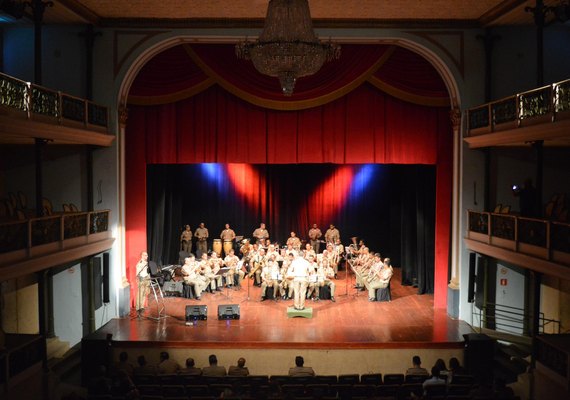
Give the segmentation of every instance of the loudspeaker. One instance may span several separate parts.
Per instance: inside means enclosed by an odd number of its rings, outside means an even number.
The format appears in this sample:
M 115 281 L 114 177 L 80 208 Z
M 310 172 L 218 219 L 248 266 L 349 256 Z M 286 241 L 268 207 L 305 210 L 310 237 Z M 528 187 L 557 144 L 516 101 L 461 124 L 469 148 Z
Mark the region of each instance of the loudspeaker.
M 186 321 L 205 320 L 207 320 L 207 305 L 197 305 L 195 306 L 186 306 L 185 313 Z
M 178 281 L 169 281 L 164 283 L 162 289 L 165 295 L 170 296 L 182 296 L 183 290 L 183 283 L 182 281 L 176 282 Z
M 490 337 L 484 334 L 471 333 L 463 335 L 465 341 L 464 358 L 465 367 L 470 375 L 475 376 L 480 382 L 485 383 L 493 382 L 493 368 L 492 368 L 495 352 L 495 341 Z
M 103 306 L 102 299 L 102 288 L 103 284 L 102 269 L 102 262 L 101 257 L 96 256 L 91 259 L 92 263 L 91 270 L 93 282 L 94 310 L 96 310 Z
M 228 304 L 226 305 L 218 305 L 218 320 L 240 319 L 240 308 L 239 304 Z
M 103 253 L 103 303 L 110 303 L 110 257 L 109 253 Z
M 480 309 L 482 309 L 485 303 L 485 295 L 484 291 L 485 287 L 485 276 L 487 261 L 486 257 L 478 257 L 477 264 L 476 280 L 475 297 L 475 306 Z
M 475 253 L 470 253 L 469 256 L 469 264 L 468 287 L 468 296 L 467 300 L 470 304 L 474 301 L 475 287 L 475 272 L 476 268 L 477 254 Z

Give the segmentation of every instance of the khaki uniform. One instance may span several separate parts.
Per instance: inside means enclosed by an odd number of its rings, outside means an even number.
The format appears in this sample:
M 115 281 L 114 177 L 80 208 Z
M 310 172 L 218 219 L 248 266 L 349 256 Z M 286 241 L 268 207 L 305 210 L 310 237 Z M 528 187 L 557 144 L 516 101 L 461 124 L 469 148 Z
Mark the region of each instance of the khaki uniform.
M 232 248 L 233 246 L 233 240 L 234 242 L 236 236 L 234 231 L 231 229 L 225 229 L 221 232 L 220 237 L 224 243 L 227 242 L 232 242 Z M 224 255 L 227 256 L 226 249 L 224 245 Z
M 192 239 L 193 235 L 191 230 L 184 230 L 181 235 L 180 239 L 181 245 L 181 251 L 183 251 L 187 253 L 191 253 L 192 251 Z
M 227 277 L 229 284 L 233 285 L 235 284 L 241 286 L 242 281 L 245 275 L 244 271 L 242 269 L 238 269 L 239 258 L 234 255 L 229 255 L 224 258 L 224 265 L 230 268 L 227 274 Z
M 201 269 L 199 263 L 195 261 L 192 261 L 184 264 L 182 268 L 182 272 L 184 276 L 184 280 L 186 284 L 193 286 L 196 297 L 200 297 L 202 292 L 207 288 L 206 278 L 200 274 Z
M 330 228 L 326 231 L 325 236 L 325 241 L 328 243 L 336 243 L 336 239 L 340 239 L 340 233 L 338 229 L 336 228 L 330 229 Z
M 310 240 L 310 243 L 312 247 L 316 253 L 319 253 L 320 247 L 320 240 L 319 240 L 322 236 L 322 231 L 318 228 L 311 228 L 309 231 L 308 235 Z
M 145 308 L 147 297 L 150 291 L 150 276 L 148 272 L 148 261 L 139 260 L 136 266 L 136 272 L 138 284 L 138 290 L 136 302 L 136 309 L 140 310 Z
M 381 267 L 380 271 L 376 274 L 375 273 L 371 281 L 367 286 L 369 294 L 369 299 L 376 299 L 376 290 L 380 288 L 386 288 L 388 285 L 393 274 L 393 270 L 392 266 L 383 267 L 381 263 L 378 263 Z
M 207 253 L 208 249 L 207 248 L 207 240 L 209 236 L 209 233 L 207 228 L 200 228 L 200 227 L 195 230 L 194 237 L 198 238 L 197 245 L 197 253 L 195 257 L 200 258 L 202 254 Z
M 266 229 L 259 228 L 255 229 L 252 235 L 257 241 L 259 243 L 265 244 L 264 243 L 264 241 L 269 238 L 269 234 L 267 230 L 267 229 Z

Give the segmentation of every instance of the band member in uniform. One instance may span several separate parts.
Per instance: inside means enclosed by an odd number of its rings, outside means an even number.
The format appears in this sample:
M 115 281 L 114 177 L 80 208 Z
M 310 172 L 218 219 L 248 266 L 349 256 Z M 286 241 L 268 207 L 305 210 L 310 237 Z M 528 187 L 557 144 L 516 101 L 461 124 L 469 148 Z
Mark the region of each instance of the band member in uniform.
M 370 271 L 374 271 L 368 282 L 367 286 L 369 294 L 369 301 L 376 301 L 376 290 L 380 288 L 386 288 L 388 285 L 393 274 L 393 269 L 390 262 L 390 258 L 386 258 L 383 264 L 378 253 L 378 265 L 376 268 L 372 267 Z
M 309 279 L 307 288 L 306 299 L 312 298 L 314 300 L 319 300 L 318 285 L 318 277 L 317 272 L 318 266 L 314 255 L 309 255 L 308 260 L 310 265 L 309 270 Z
M 180 250 L 185 252 L 187 253 L 191 253 L 192 251 L 192 237 L 193 237 L 190 225 L 185 225 L 185 229 L 182 233 L 180 239 L 181 247 L 180 245 Z
M 317 255 L 315 251 L 313 249 L 311 244 L 310 243 L 306 243 L 304 253 L 304 258 L 308 260 L 309 260 L 309 257 L 312 256 L 316 259 L 317 259 Z
M 310 241 L 310 243 L 314 251 L 318 254 L 320 250 L 320 238 L 322 237 L 322 233 L 320 229 L 321 228 L 318 228 L 317 224 L 313 224 L 312 228 L 309 230 L 308 234 Z
M 325 240 L 327 244 L 330 243 L 335 243 L 337 238 L 341 239 L 340 238 L 340 233 L 338 229 L 332 224 L 330 224 L 330 228 L 326 231 L 325 236 Z
M 198 241 L 197 242 L 197 248 L 196 255 L 198 258 L 202 258 L 202 254 L 207 254 L 207 240 L 209 236 L 209 233 L 207 228 L 205 228 L 205 225 L 202 221 L 199 226 L 196 230 L 194 234 L 194 237 L 196 237 Z
M 260 223 L 260 227 L 254 230 L 252 236 L 256 239 L 257 243 L 265 244 L 265 240 L 269 238 L 269 234 L 266 228 L 266 227 L 265 223 Z
M 220 237 L 223 243 L 224 255 L 227 257 L 229 253 L 229 249 L 233 248 L 233 243 L 235 239 L 236 236 L 234 230 L 231 229 L 229 224 L 227 222 L 225 225 L 225 229 L 221 232 Z M 232 244 L 228 246 L 228 242 Z
M 185 258 L 184 263 L 181 270 L 185 283 L 194 287 L 194 291 L 196 296 L 196 299 L 200 300 L 202 291 L 207 287 L 206 278 L 201 273 L 200 263 L 196 262 L 194 255 L 189 257 Z
M 335 244 L 329 243 L 328 242 L 326 250 L 323 252 L 323 256 L 328 260 L 328 265 L 333 268 L 335 278 L 336 278 L 338 271 L 339 256 L 334 245 Z
M 328 286 L 330 288 L 331 296 L 331 301 L 335 303 L 334 293 L 335 295 L 335 284 L 333 280 L 332 280 L 335 275 L 333 268 L 326 262 L 322 262 L 319 266 L 317 270 L 317 279 L 318 287 Z M 319 295 L 318 288 L 317 289 L 317 296 Z
M 213 276 L 216 283 L 216 288 L 214 288 L 218 291 L 221 291 L 223 286 L 223 275 L 218 274 L 223 264 L 223 260 L 219 257 L 218 256 L 216 252 L 212 252 L 211 254 L 210 263 L 210 268 L 211 266 Z
M 300 251 L 301 245 L 301 240 L 297 237 L 295 232 L 291 232 L 290 235 L 290 236 L 287 240 L 286 244 L 289 246 L 290 244 L 296 251 Z
M 136 304 L 136 309 L 139 317 L 144 311 L 145 304 L 150 290 L 150 276 L 148 270 L 148 253 L 144 250 L 140 255 L 140 259 L 136 265 L 136 274 L 138 285 L 138 290 Z
M 261 272 L 267 261 L 267 260 L 264 248 L 260 248 L 255 252 L 256 245 L 254 245 L 254 253 L 250 262 L 251 266 L 250 272 L 248 275 L 249 278 L 254 278 L 254 285 L 261 286 Z
M 241 287 L 241 283 L 243 279 L 245 274 L 243 270 L 238 266 L 242 264 L 239 259 L 235 254 L 234 250 L 232 248 L 224 259 L 224 265 L 230 269 L 227 274 L 228 281 L 230 285 L 237 285 L 237 287 Z
M 212 293 L 215 289 L 215 275 L 213 274 L 210 262 L 208 259 L 208 257 L 207 253 L 203 253 L 200 260 L 199 265 L 200 263 L 201 272 L 200 272 L 205 278 L 206 283 L 206 287 L 208 287 L 209 286 Z
M 351 237 L 351 244 L 348 246 L 347 253 L 351 258 L 355 258 L 358 256 L 359 252 L 359 246 L 357 240 L 359 239 L 355 236 L 353 237 Z
M 359 289 L 364 290 L 365 286 L 364 281 L 374 261 L 374 259 L 369 252 L 368 248 L 364 246 L 360 251 L 360 253 L 355 262 L 356 286 Z
M 279 289 L 278 277 L 279 271 L 277 263 L 271 259 L 267 261 L 267 262 L 263 268 L 261 274 L 261 281 L 262 279 L 261 288 L 261 301 L 266 300 L 266 291 L 268 287 L 273 287 L 273 294 L 275 299 L 278 299 Z

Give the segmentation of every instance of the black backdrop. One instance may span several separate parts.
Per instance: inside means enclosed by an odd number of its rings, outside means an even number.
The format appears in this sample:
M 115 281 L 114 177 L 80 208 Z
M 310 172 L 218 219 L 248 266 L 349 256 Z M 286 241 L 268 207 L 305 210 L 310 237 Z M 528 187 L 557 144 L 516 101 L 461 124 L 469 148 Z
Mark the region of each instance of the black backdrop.
M 309 205 L 311 192 L 341 166 L 332 164 L 254 165 L 258 174 L 263 177 L 266 187 L 264 191 L 254 187 L 246 189 L 260 194 L 266 207 L 252 208 L 235 190 L 228 180 L 219 175 L 213 179 L 205 171 L 203 164 L 185 165 L 147 165 L 147 237 L 151 259 L 161 264 L 176 264 L 178 259 L 179 237 L 184 225 L 190 224 L 193 232 L 200 222 L 205 222 L 210 234 L 209 249 L 213 238 L 218 238 L 226 222 L 231 224 L 237 235 L 249 237 L 260 221 L 266 222 L 272 241 L 285 242 L 292 229 L 302 238 L 306 238 L 308 228 L 306 215 L 298 215 L 309 207 L 319 207 L 318 203 Z M 372 251 L 380 251 L 384 257 L 391 257 L 393 266 L 402 268 L 402 285 L 417 285 L 419 294 L 433 293 L 435 224 L 435 167 L 423 165 L 374 165 L 375 172 L 361 194 L 349 196 L 330 221 L 318 222 L 324 234 L 329 223 L 334 223 L 341 232 L 342 241 L 346 246 L 353 235 L 363 238 Z

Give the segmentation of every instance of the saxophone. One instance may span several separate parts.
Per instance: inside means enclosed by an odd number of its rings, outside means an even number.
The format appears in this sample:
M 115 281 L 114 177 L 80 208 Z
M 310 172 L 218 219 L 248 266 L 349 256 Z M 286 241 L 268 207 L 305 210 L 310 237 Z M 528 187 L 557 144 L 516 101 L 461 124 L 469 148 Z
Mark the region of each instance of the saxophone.
M 252 278 L 258 270 L 259 270 L 264 266 L 266 261 L 265 258 L 263 258 L 258 261 L 256 260 L 253 261 L 253 267 L 249 273 L 248 276 L 248 278 Z

